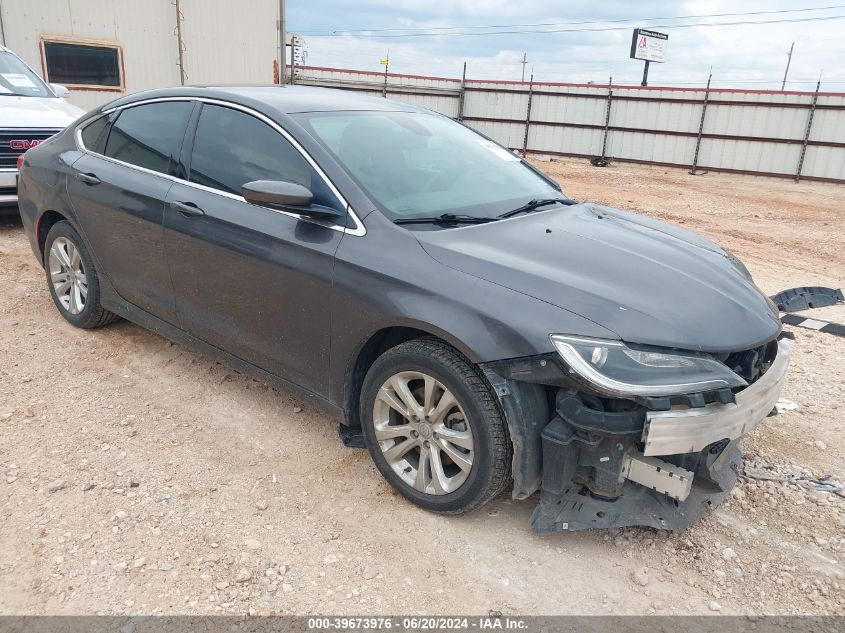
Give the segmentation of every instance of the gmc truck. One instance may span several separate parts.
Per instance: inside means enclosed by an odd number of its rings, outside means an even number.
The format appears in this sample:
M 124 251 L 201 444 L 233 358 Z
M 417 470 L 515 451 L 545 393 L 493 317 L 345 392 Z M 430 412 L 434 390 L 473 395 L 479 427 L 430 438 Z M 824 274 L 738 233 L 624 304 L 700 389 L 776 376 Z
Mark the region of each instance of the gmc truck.
M 20 161 L 25 151 L 41 143 L 63 129 L 84 113 L 81 109 L 65 101 L 63 97 L 70 93 L 66 87 L 56 84 L 47 84 L 12 51 L 0 45 L 0 214 L 17 213 L 17 183 Z

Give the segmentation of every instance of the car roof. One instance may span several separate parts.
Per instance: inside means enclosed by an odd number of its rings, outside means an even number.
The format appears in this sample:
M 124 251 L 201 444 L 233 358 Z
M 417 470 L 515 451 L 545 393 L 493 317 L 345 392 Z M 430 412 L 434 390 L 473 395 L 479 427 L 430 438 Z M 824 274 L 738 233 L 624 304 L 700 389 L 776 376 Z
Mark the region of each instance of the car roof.
M 148 99 L 172 97 L 200 97 L 220 99 L 253 106 L 260 104 L 265 108 L 270 108 L 281 114 L 290 114 L 306 112 L 320 112 L 357 110 L 409 112 L 428 112 L 425 109 L 378 96 L 370 96 L 347 90 L 295 85 L 239 85 L 235 86 L 189 86 L 148 91 L 137 93 L 106 104 L 105 109 Z

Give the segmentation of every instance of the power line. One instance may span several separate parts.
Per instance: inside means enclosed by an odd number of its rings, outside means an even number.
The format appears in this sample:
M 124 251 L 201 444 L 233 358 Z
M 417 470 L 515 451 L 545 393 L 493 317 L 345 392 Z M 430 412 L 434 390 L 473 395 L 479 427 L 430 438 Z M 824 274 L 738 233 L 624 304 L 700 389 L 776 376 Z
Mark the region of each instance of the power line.
M 713 83 L 729 83 L 734 84 L 738 83 L 745 84 L 768 84 L 777 85 L 782 82 L 778 79 L 723 79 L 714 77 Z M 706 80 L 694 81 L 679 81 L 675 80 L 671 78 L 661 78 L 660 83 L 664 85 L 702 85 L 706 83 Z M 811 79 L 790 79 L 785 83 L 792 84 L 814 84 L 818 81 L 818 77 Z M 822 83 L 845 83 L 845 79 L 827 79 Z M 545 75 L 555 74 L 546 72 Z
M 832 5 L 821 7 L 810 7 L 794 9 L 732 13 L 706 14 L 642 18 L 601 20 L 573 21 L 521 24 L 487 25 L 447 26 L 437 27 L 370 29 L 365 28 L 353 29 L 338 29 L 318 31 L 300 31 L 304 35 L 337 35 L 357 33 L 385 33 L 401 31 L 403 35 L 412 32 L 428 32 L 464 29 L 521 28 L 599 24 L 634 23 L 646 22 L 722 17 L 735 17 L 782 14 L 829 10 L 845 8 L 845 5 Z
M 475 32 L 458 32 L 436 33 L 427 32 L 400 34 L 381 34 L 356 36 L 349 32 L 345 32 L 321 35 L 311 34 L 310 37 L 323 38 L 339 37 L 344 38 L 356 37 L 377 38 L 441 37 L 452 36 L 474 36 L 520 34 L 540 34 L 602 32 L 624 30 L 629 30 L 631 26 L 617 26 L 615 27 L 529 30 L 510 30 Z M 703 22 L 680 24 L 665 24 L 657 25 L 657 28 L 680 28 L 726 26 L 759 25 L 837 20 L 845 18 L 845 15 L 802 18 L 788 18 L 776 20 L 758 21 L 710 22 Z

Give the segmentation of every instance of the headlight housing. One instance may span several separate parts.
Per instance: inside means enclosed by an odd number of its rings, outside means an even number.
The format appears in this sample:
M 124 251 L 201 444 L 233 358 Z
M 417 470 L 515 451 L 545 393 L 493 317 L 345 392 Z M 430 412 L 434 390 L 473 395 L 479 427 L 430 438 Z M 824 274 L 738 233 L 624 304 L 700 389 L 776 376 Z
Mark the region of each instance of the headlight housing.
M 747 382 L 719 361 L 706 354 L 655 348 L 633 348 L 620 341 L 586 338 L 553 333 L 550 338 L 558 352 L 571 369 L 603 393 L 615 396 L 667 396 L 709 391 L 724 388 L 747 386 Z

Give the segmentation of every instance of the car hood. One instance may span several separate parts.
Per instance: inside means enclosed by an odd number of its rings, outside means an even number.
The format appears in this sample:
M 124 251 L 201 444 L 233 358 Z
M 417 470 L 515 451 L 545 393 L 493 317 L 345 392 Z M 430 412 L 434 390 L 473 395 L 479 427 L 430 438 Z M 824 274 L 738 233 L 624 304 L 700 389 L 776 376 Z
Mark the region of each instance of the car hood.
M 755 347 L 775 337 L 781 328 L 775 307 L 752 282 L 733 266 L 723 250 L 711 241 L 664 222 L 590 203 L 582 203 L 482 225 L 438 231 L 420 231 L 415 234 L 427 253 L 442 264 L 533 297 L 580 315 L 610 330 L 627 342 L 709 352 L 728 352 Z
M 0 96 L 0 127 L 7 128 L 58 128 L 63 129 L 82 115 L 84 111 L 60 98 L 52 97 L 34 97 Z

